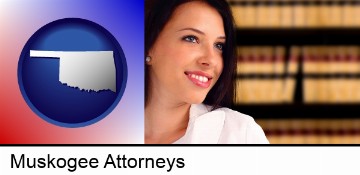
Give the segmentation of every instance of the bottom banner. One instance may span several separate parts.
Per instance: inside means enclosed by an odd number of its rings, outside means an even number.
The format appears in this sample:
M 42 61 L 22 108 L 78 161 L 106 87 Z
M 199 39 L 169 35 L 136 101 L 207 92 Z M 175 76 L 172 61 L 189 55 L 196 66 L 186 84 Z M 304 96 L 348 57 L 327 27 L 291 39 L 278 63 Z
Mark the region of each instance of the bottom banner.
M 331 174 L 359 174 L 357 158 L 360 157 L 360 147 L 334 147 L 316 146 L 312 147 L 308 146 L 303 147 L 251 146 L 158 146 L 138 146 L 0 146 L 0 166 L 1 174 L 52 174 L 94 174 L 98 173 L 111 174 L 136 174 L 140 173 L 153 174 L 213 174 L 240 175 L 238 174 L 255 175 L 274 174 L 278 175 Z

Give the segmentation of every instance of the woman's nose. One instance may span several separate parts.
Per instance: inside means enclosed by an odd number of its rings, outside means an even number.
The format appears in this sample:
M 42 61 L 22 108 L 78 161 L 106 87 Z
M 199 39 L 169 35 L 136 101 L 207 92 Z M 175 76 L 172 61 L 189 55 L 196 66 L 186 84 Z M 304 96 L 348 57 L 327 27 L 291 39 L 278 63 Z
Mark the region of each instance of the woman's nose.
M 198 61 L 199 63 L 200 64 L 205 67 L 212 67 L 217 64 L 218 61 L 221 60 L 221 53 L 216 53 L 215 47 L 212 45 L 210 46 L 206 46 L 202 47 L 202 53 Z

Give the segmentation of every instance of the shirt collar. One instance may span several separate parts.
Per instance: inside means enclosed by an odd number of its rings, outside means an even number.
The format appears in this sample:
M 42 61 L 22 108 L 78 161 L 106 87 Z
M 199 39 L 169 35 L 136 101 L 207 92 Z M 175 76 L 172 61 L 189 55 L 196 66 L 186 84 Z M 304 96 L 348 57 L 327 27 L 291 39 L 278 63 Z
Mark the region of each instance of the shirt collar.
M 183 143 L 206 144 L 214 144 L 218 143 L 224 124 L 225 118 L 225 112 L 221 110 L 210 111 L 211 107 L 207 106 L 203 104 L 192 104 L 190 108 L 190 117 L 188 127 L 184 136 L 179 140 L 175 143 Z
M 207 106 L 203 104 L 192 104 L 190 108 L 190 119 L 194 119 L 211 111 L 209 106 Z

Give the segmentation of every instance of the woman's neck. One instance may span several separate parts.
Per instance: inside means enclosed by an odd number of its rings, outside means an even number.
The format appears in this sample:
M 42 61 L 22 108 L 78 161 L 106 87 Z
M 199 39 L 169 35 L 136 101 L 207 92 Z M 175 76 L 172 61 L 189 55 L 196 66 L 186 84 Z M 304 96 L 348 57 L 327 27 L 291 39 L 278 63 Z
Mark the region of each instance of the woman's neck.
M 179 139 L 185 134 L 189 119 L 190 104 L 184 103 L 170 103 L 163 99 L 158 98 L 149 100 L 145 108 L 145 143 L 154 144 L 159 144 L 163 143 L 166 144 L 172 143 Z

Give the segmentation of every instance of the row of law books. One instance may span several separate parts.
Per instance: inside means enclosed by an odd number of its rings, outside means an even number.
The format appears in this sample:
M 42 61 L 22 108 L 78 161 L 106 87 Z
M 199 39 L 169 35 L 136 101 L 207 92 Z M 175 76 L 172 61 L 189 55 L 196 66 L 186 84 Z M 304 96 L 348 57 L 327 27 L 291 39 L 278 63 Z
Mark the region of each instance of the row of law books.
M 360 119 L 264 119 L 260 120 L 257 120 L 257 122 L 263 129 L 268 139 L 271 144 L 360 144 Z
M 303 89 L 304 101 L 308 103 L 355 103 L 360 102 L 360 52 L 358 46 L 313 46 L 309 47 L 304 47 L 302 59 L 304 79 L 303 80 Z
M 282 46 L 242 46 L 237 48 L 238 54 L 237 71 L 238 77 L 236 81 L 237 85 L 235 103 L 271 103 L 292 102 L 296 80 L 293 75 L 298 71 L 298 56 L 295 52 L 299 53 L 299 48 L 294 46 L 290 60 L 285 60 L 285 48 Z
M 352 0 L 274 0 L 239 0 L 235 1 L 230 1 L 231 6 L 237 28 L 265 28 L 290 28 L 294 27 L 301 28 L 305 28 L 310 27 L 314 28 L 333 27 L 360 27 L 360 1 Z
M 235 100 L 235 104 L 270 103 L 293 103 L 297 83 L 301 82 L 301 87 L 304 103 L 360 103 L 360 46 L 293 46 L 287 49 L 283 46 L 238 46 L 237 78 L 236 80 L 237 86 Z

